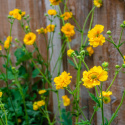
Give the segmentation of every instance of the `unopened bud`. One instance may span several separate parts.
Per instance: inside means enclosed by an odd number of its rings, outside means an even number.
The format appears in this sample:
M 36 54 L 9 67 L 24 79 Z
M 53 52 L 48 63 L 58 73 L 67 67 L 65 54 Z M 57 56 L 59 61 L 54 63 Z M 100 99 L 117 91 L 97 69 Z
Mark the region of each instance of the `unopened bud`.
M 111 33 L 110 29 L 109 31 L 108 29 L 107 34 L 110 35 Z
M 121 67 L 119 65 L 115 65 L 115 69 L 116 67 L 117 69 Z
M 106 68 L 106 66 L 107 68 L 109 64 L 108 63 L 108 62 L 103 62 L 102 65 L 102 67 Z
M 122 64 L 122 67 L 125 68 L 125 64 Z

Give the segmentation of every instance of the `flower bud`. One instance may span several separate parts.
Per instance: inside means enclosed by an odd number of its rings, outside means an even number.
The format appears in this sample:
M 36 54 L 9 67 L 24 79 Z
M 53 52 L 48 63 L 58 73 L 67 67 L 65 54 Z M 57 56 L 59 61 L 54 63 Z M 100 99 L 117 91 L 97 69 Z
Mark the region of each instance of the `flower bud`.
M 109 64 L 108 63 L 108 62 L 103 62 L 102 65 L 102 67 L 106 68 L 106 66 L 107 68 Z
M 28 18 L 24 17 L 24 21 L 25 20 Z
M 15 67 L 12 67 L 12 70 L 15 70 Z
M 107 34 L 110 35 L 111 33 L 110 29 L 109 31 L 108 29 Z
M 82 58 L 80 57 L 82 56 L 77 56 L 78 59 Z
M 48 16 L 47 12 L 46 14 L 43 15 Z
M 26 18 L 29 18 L 29 16 L 28 14 Z
M 59 35 L 62 35 L 60 34 L 62 33 L 58 32 Z
M 30 26 L 25 26 L 25 29 L 28 29 L 29 27 Z
M 117 69 L 121 67 L 119 65 L 115 65 L 115 69 L 116 67 Z
M 122 67 L 125 68 L 125 64 L 122 64 Z
M 8 19 L 11 19 L 13 17 L 9 15 L 8 14 Z
M 18 44 L 19 42 L 19 41 L 16 37 L 15 40 Z
M 124 24 L 121 24 L 120 27 L 124 28 Z
M 111 34 L 110 36 L 109 34 L 109 38 L 112 38 Z
M 85 50 L 83 50 L 79 53 L 82 54 L 86 53 L 85 52 Z

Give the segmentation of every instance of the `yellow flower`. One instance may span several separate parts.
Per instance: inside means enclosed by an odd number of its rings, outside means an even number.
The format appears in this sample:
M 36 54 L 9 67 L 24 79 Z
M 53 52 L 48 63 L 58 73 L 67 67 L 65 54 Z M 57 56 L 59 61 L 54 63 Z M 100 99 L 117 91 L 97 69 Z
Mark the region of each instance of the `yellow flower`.
M 2 46 L 0 44 L 0 50 L 2 50 Z
M 43 100 L 37 102 L 37 106 L 40 107 L 45 105 L 45 101 Z
M 11 43 L 12 39 L 12 37 L 8 36 L 5 42 L 4 43 L 4 48 L 7 49 L 8 49 Z
M 95 66 L 88 71 L 89 72 L 85 71 L 83 72 L 83 76 L 82 81 L 85 83 L 83 85 L 87 88 L 92 88 L 97 85 L 100 85 L 100 81 L 106 81 L 108 77 L 108 75 L 107 71 L 103 70 L 101 66 Z
M 123 59 L 125 65 L 125 55 L 124 57 L 124 61 Z
M 102 6 L 102 0 L 94 0 L 94 5 L 99 8 Z
M 70 100 L 67 95 L 63 95 L 65 96 L 62 96 L 64 106 L 66 106 L 70 105 Z
M 57 14 L 56 10 L 48 10 L 48 14 L 52 16 L 52 15 L 56 15 Z
M 67 54 L 70 58 L 73 52 L 74 54 L 74 50 L 70 49 L 67 51 Z
M 15 9 L 11 11 L 10 10 L 9 15 L 12 16 L 18 20 L 21 20 L 22 17 L 25 16 L 25 11 L 22 12 L 22 11 L 18 9 Z
M 36 35 L 34 33 L 30 32 L 27 34 L 26 34 L 23 40 L 24 42 L 24 44 L 29 45 L 35 44 L 34 43 L 36 39 Z
M 107 91 L 102 91 L 103 101 L 105 104 L 109 103 L 111 100 L 110 95 L 111 97 L 112 93 L 111 91 L 105 92 Z M 100 95 L 101 95 L 101 94 L 100 93 Z
M 0 97 L 2 97 L 3 93 L 1 91 L 0 93 Z
M 30 27 L 27 25 L 26 24 L 25 29 L 28 29 Z
M 111 101 L 111 98 L 109 97 L 104 97 L 103 100 L 104 103 L 107 104 Z
M 42 27 L 41 28 L 36 30 L 37 33 L 38 31 L 38 34 L 46 34 L 47 32 L 47 30 Z
M 18 123 L 21 123 L 22 121 L 19 117 L 18 119 Z
M 87 50 L 89 54 L 90 57 L 94 52 L 93 48 L 90 46 L 86 48 L 88 49 Z
M 55 25 L 51 24 L 49 24 L 46 28 L 47 32 L 54 32 L 55 29 Z
M 69 38 L 75 35 L 74 26 L 69 23 L 67 23 L 63 26 L 62 26 L 61 30 L 66 36 L 67 37 Z
M 103 32 L 104 28 L 104 26 L 100 25 L 95 25 L 95 27 L 88 32 L 88 36 L 90 43 L 91 46 L 96 47 L 100 45 L 100 46 L 103 45 L 104 41 L 105 43 L 105 38 L 101 33 Z
M 40 91 L 37 93 L 42 94 L 46 93 L 46 90 L 38 90 Z
M 34 111 L 38 110 L 39 107 L 37 105 L 33 105 L 33 110 L 36 110 Z
M 62 1 L 60 0 L 48 0 L 50 1 L 52 5 L 60 5 L 58 4 Z
M 54 78 L 54 82 L 55 82 L 56 89 L 63 89 L 63 88 L 68 86 L 71 82 L 71 80 L 69 80 L 73 77 L 69 75 L 71 74 L 69 72 L 68 74 L 65 70 L 64 72 L 62 72 L 60 76 Z
M 72 18 L 72 12 L 66 12 L 60 16 L 63 17 L 64 20 L 68 20 L 68 19 Z
M 102 91 L 102 95 L 105 97 L 109 97 L 109 96 L 113 94 L 111 93 L 113 92 L 109 91 L 108 92 Z
M 26 14 L 24 10 L 21 14 L 22 17 L 25 16 L 25 15 Z

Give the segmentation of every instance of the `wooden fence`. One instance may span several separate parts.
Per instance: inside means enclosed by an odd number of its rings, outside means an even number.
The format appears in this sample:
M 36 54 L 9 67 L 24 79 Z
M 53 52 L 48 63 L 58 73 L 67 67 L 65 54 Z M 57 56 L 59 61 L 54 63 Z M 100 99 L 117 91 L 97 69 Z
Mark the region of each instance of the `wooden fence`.
M 35 33 L 36 29 L 47 25 L 48 23 L 45 16 L 44 15 L 50 7 L 49 4 L 49 0 L 0 0 L 0 39 L 3 40 L 9 35 L 9 28 L 10 26 L 7 19 L 7 16 L 10 10 L 13 10 L 14 8 L 18 8 L 24 11 L 26 11 L 26 13 L 30 15 L 31 19 L 31 23 L 30 23 L 32 31 Z M 104 33 L 106 37 L 106 33 L 107 29 L 112 31 L 114 41 L 117 43 L 120 35 L 121 30 L 120 25 L 125 19 L 125 4 L 124 0 L 103 0 L 103 6 L 100 8 L 96 8 L 95 11 L 93 26 L 96 24 L 100 24 L 104 25 Z M 109 67 L 110 67 L 108 80 L 105 84 L 104 91 L 111 82 L 113 78 L 115 73 L 114 68 L 116 64 L 122 64 L 123 60 L 122 59 L 117 51 L 110 43 L 106 42 L 102 47 L 98 47 L 94 49 L 95 52 L 93 56 L 91 57 L 86 58 L 87 63 L 88 61 L 89 67 L 93 67 L 95 65 L 101 65 L 103 61 L 105 61 L 109 62 Z M 109 119 L 113 113 L 116 109 L 120 102 L 125 85 L 125 74 L 121 73 L 120 73 L 114 83 L 114 84 L 111 89 L 113 93 L 112 99 L 111 103 L 104 106 L 105 116 Z M 68 5 L 69 9 L 80 25 L 82 27 L 86 17 L 88 13 L 91 9 L 93 4 L 93 0 L 68 0 Z M 90 118 L 93 111 L 93 105 L 91 100 L 89 96 L 88 97 L 87 89 L 81 85 L 81 89 L 80 96 L 81 96 L 80 103 L 81 106 L 88 106 L 85 110 L 85 114 L 87 118 Z M 74 88 L 76 79 L 76 72 L 67 62 L 67 58 L 66 54 L 64 55 L 62 66 L 62 70 L 66 70 L 71 73 L 72 77 L 73 76 L 71 85 L 70 85 L 72 89 Z M 111 125 L 125 125 L 125 100 L 120 110 L 118 116 L 114 121 L 115 122 Z M 14 25 L 12 33 L 13 38 L 17 38 L 22 41 L 24 36 L 24 34 L 19 24 L 16 22 Z M 37 44 L 44 58 L 46 58 L 46 53 L 45 42 L 42 37 L 37 35 Z M 53 66 L 54 60 L 56 60 L 59 49 L 60 50 L 61 46 L 61 42 L 56 36 L 54 39 L 55 42 L 54 57 L 52 60 L 51 66 Z M 72 42 L 71 43 L 71 47 L 74 49 L 79 49 L 80 43 L 80 34 L 77 32 Z M 101 115 L 99 110 L 93 122 L 94 125 L 101 125 Z M 57 105 L 55 101 L 51 100 L 51 107 L 53 107 L 53 111 L 57 111 L 56 110 Z M 57 20 L 55 20 L 58 27 L 56 32 L 60 31 L 60 22 Z M 125 44 L 120 48 L 125 56 L 125 51 L 124 46 L 125 48 Z M 88 26 L 86 26 L 85 33 L 84 35 L 87 35 L 88 30 Z M 123 34 L 122 41 L 124 41 L 125 39 L 124 37 L 125 33 L 124 31 Z M 15 49 L 14 45 L 12 50 L 11 48 L 11 53 L 13 53 Z M 61 90 L 60 95 L 61 95 L 65 92 Z M 89 90 L 94 93 L 93 89 Z M 5 61 L 1 60 L 1 64 Z M 55 99 L 55 96 L 53 96 L 53 99 Z M 73 20 L 71 23 L 74 24 Z M 28 48 L 32 49 L 32 47 Z M 55 8 L 58 9 L 58 7 Z M 15 60 L 15 58 L 12 59 Z M 62 5 L 61 6 L 63 9 Z

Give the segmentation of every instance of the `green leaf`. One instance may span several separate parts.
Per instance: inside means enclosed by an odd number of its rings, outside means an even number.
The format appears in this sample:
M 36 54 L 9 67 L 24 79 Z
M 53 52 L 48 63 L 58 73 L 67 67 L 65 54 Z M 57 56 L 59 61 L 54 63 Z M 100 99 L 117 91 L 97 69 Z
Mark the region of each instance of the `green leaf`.
M 68 58 L 68 62 L 71 66 L 76 67 L 73 61 L 69 59 Z
M 66 112 L 66 109 L 62 109 L 62 116 L 63 122 L 60 122 L 64 124 L 62 125 L 72 125 L 72 116 L 70 112 Z
M 100 103 L 97 97 L 94 97 L 96 96 L 88 91 L 89 95 L 92 99 L 94 101 L 98 104 L 99 108 L 100 107 Z
M 15 78 L 12 72 L 10 71 L 8 71 L 8 79 L 10 80 L 15 79 Z
M 32 57 L 32 53 L 29 53 L 24 55 L 18 59 L 16 65 L 18 65 L 23 62 L 28 60 Z
M 118 44 L 118 47 L 122 46 L 125 42 L 125 41 L 120 44 Z
M 105 118 L 105 125 L 108 125 L 108 121 L 106 117 Z
M 32 73 L 32 78 L 34 78 L 38 76 L 39 74 L 39 73 L 38 69 L 35 69 Z
M 91 125 L 89 121 L 87 120 L 88 121 L 80 120 L 83 121 L 76 124 L 81 125 Z
M 26 54 L 25 53 L 21 48 L 18 48 L 14 53 L 14 54 L 16 57 L 17 61 Z

